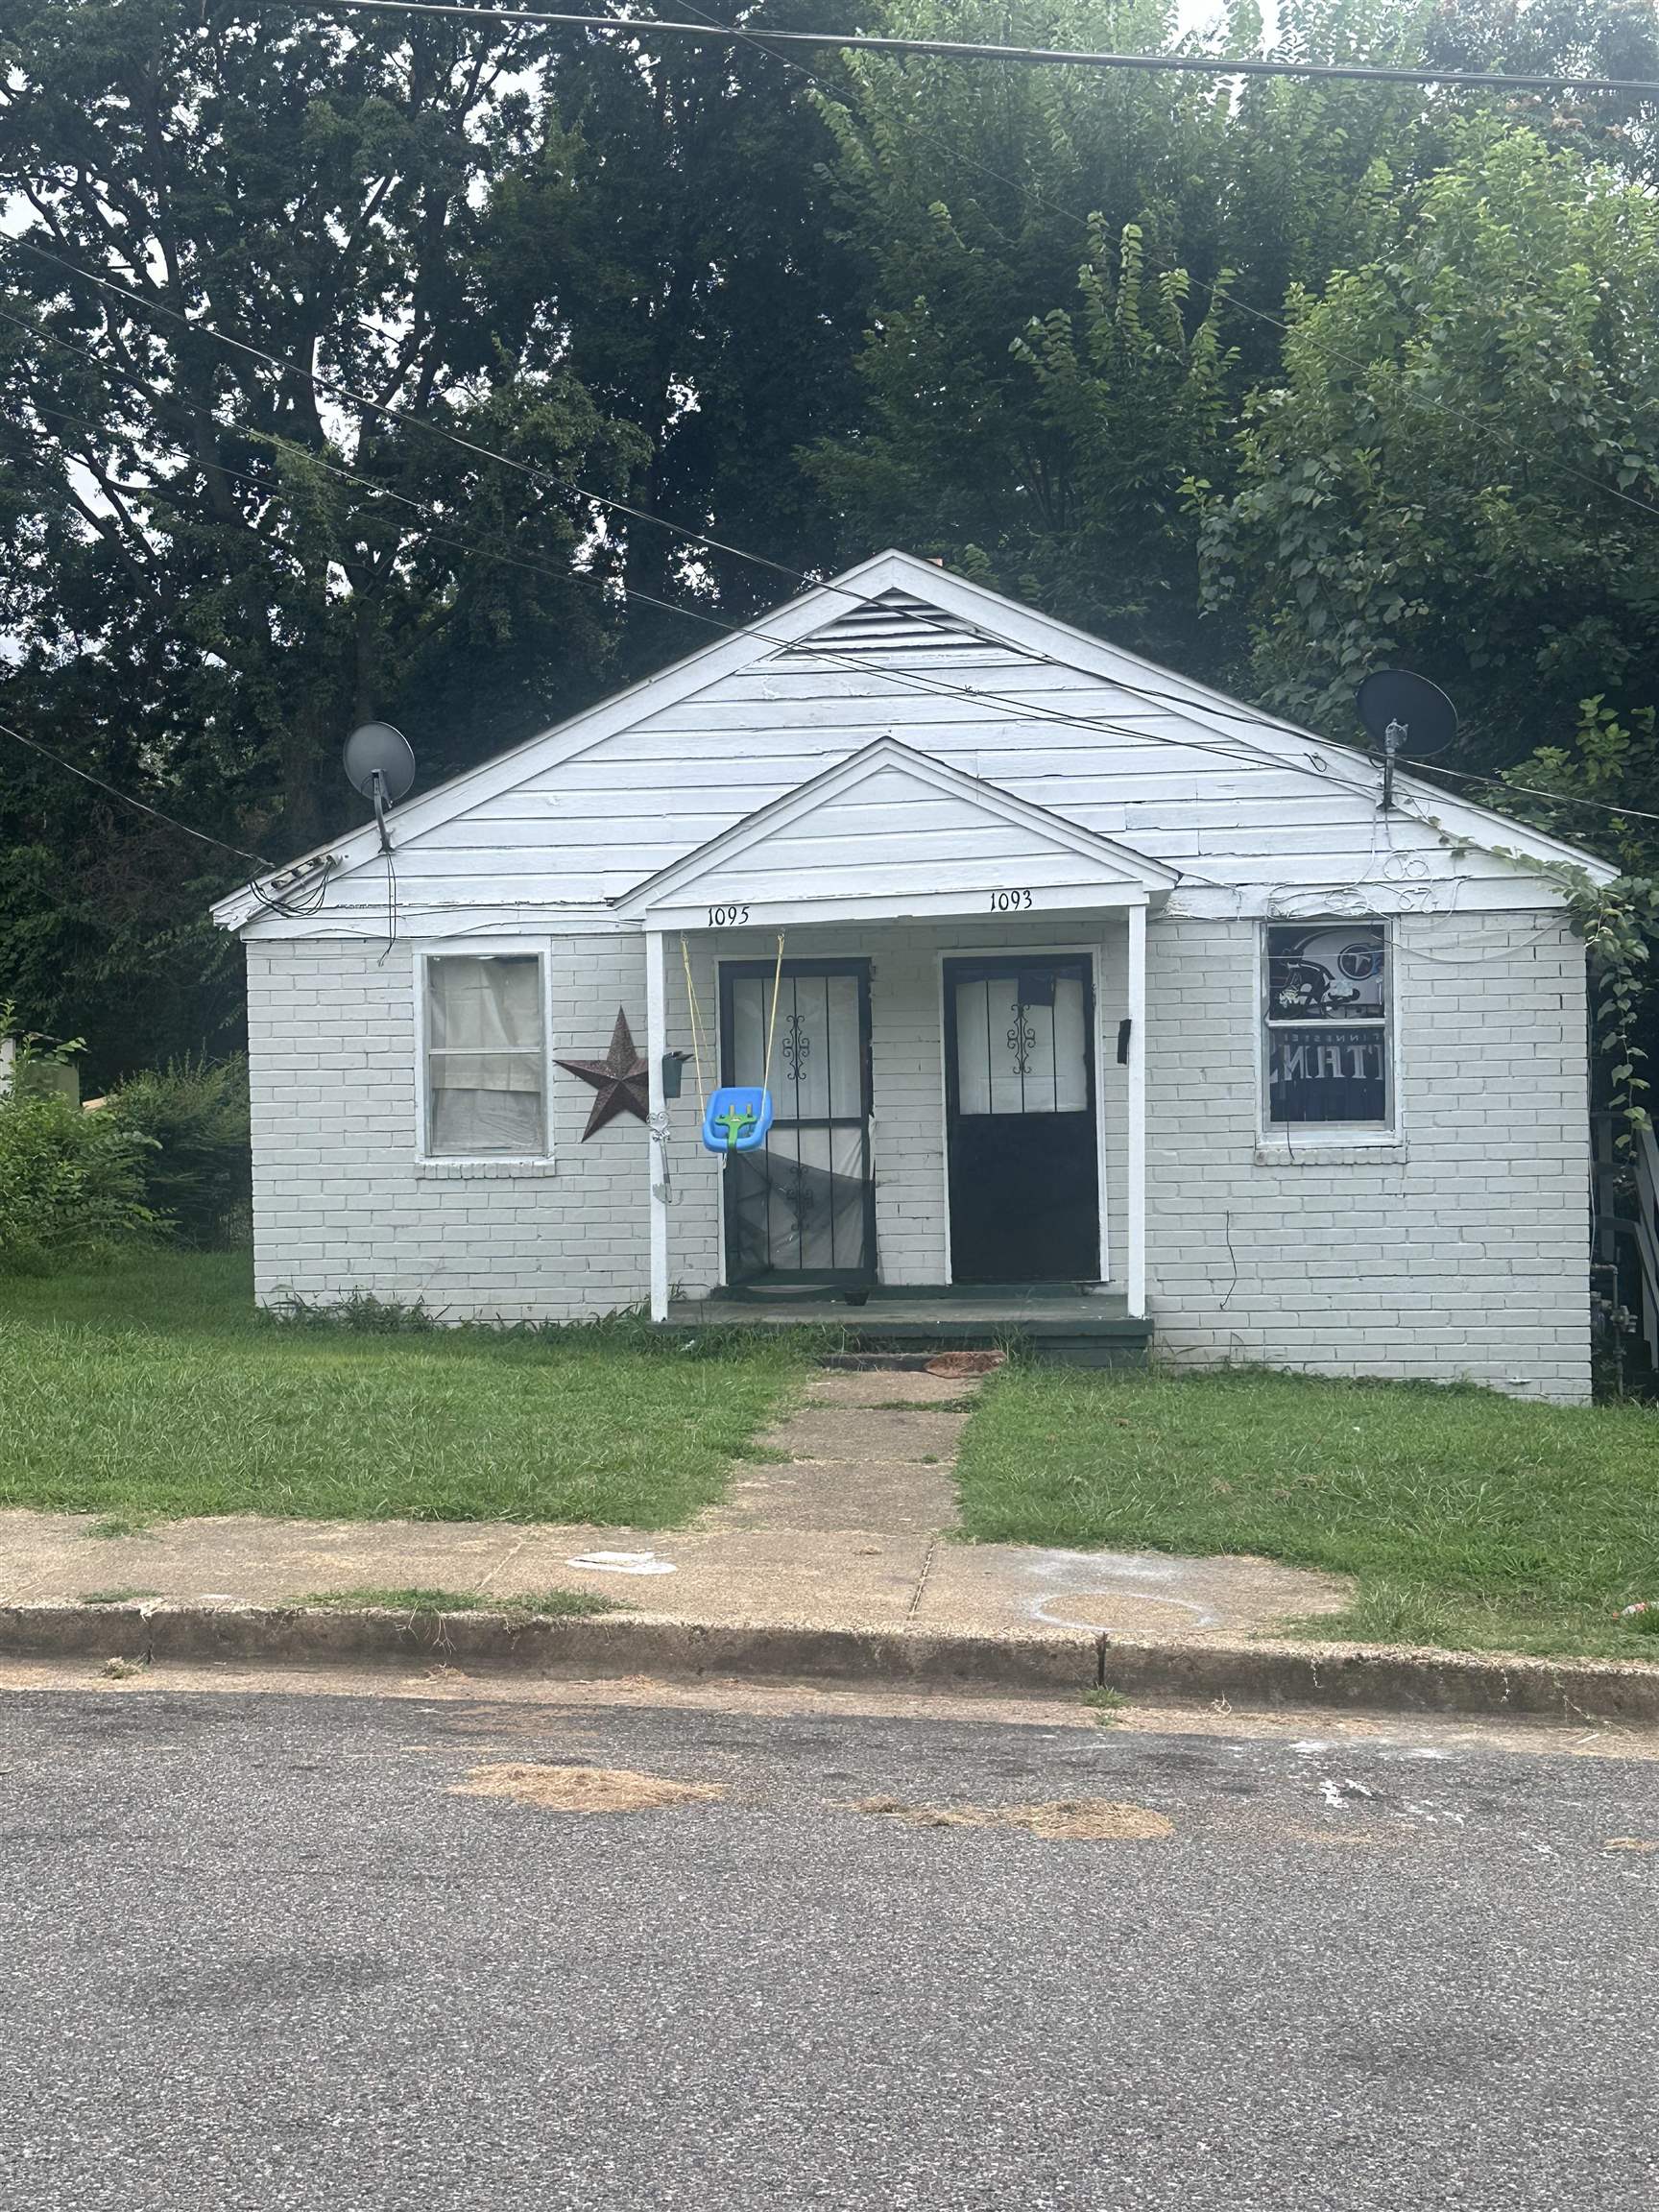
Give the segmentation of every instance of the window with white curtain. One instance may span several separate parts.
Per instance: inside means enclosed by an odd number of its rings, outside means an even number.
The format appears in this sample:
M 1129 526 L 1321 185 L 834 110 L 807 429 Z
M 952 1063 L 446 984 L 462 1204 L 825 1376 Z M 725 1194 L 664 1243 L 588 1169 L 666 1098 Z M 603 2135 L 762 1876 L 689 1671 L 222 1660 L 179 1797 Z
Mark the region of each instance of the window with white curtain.
M 427 1155 L 434 1157 L 541 1157 L 546 1151 L 546 1070 L 541 960 L 533 954 L 429 955 L 425 963 L 425 1128 Z

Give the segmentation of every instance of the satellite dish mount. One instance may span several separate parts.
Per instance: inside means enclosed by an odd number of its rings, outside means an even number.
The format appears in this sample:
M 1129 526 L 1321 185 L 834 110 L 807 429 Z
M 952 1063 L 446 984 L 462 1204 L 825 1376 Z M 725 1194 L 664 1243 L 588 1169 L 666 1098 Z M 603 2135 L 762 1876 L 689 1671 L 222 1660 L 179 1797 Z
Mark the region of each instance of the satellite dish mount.
M 416 765 L 413 752 L 402 733 L 386 722 L 371 722 L 354 729 L 344 748 L 345 772 L 353 788 L 371 801 L 374 810 L 382 854 L 391 853 L 392 847 L 386 820 L 387 811 L 404 796 L 415 782 Z
M 1431 682 L 1407 670 L 1381 670 L 1366 677 L 1358 689 L 1357 704 L 1359 716 L 1370 736 L 1382 748 L 1382 781 L 1379 807 L 1384 812 L 1391 811 L 1397 757 L 1410 744 L 1418 754 L 1442 752 L 1457 733 L 1457 712 L 1447 695 Z

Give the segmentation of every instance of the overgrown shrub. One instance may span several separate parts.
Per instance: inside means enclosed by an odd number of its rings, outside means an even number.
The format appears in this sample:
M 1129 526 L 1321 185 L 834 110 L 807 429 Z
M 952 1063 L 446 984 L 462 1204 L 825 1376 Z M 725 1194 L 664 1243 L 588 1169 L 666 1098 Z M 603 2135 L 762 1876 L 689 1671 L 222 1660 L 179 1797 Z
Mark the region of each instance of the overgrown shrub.
M 145 1200 L 145 1166 L 151 1141 L 98 1113 L 87 1113 L 69 1098 L 20 1085 L 0 1098 L 0 1273 L 44 1273 L 157 1235 L 164 1225 Z
M 151 1141 L 144 1166 L 146 1204 L 170 1221 L 177 1240 L 197 1249 L 219 1249 L 249 1240 L 252 1182 L 247 1057 L 236 1055 L 219 1062 L 187 1057 L 132 1076 L 118 1086 L 100 1114 L 121 1128 Z

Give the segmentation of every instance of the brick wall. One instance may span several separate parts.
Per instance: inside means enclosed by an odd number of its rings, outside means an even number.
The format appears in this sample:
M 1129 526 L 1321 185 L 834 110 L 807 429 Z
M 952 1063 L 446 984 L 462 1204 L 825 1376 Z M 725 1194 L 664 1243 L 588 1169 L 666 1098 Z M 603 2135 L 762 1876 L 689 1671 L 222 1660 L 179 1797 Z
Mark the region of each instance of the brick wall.
M 1383 1152 L 1261 1145 L 1257 1106 L 1258 929 L 1254 924 L 1158 919 L 1149 930 L 1148 1267 L 1160 1354 L 1182 1362 L 1258 1359 L 1322 1372 L 1471 1378 L 1529 1394 L 1575 1401 L 1588 1393 L 1582 948 L 1549 916 L 1407 917 L 1397 927 L 1403 1142 Z M 414 950 L 334 941 L 250 943 L 258 1295 L 332 1299 L 361 1288 L 463 1316 L 571 1318 L 641 1302 L 648 1288 L 647 1131 L 629 1117 L 580 1142 L 593 1093 L 569 1075 L 554 1076 L 552 1166 L 533 1171 L 418 1164 Z M 880 927 L 855 945 L 850 932 L 793 931 L 787 951 L 802 958 L 856 950 L 872 957 L 878 1251 L 886 1283 L 939 1283 L 946 1272 L 939 961 L 941 951 L 1098 944 L 1112 1272 L 1122 1279 L 1124 1077 L 1110 1048 L 1123 1001 L 1122 926 L 1032 921 Z M 554 1052 L 566 1057 L 602 1052 L 620 1003 L 644 1049 L 644 962 L 639 941 L 585 935 L 549 941 Z M 700 1148 L 691 1069 L 670 1120 L 670 1275 L 690 1293 L 719 1282 L 718 1163 Z M 715 1022 L 715 957 L 770 958 L 772 942 L 734 933 L 696 942 L 693 971 L 705 1025 Z M 670 1042 L 691 1044 L 677 941 L 669 943 Z
M 1582 945 L 1548 915 L 1402 917 L 1394 939 L 1403 1142 L 1389 1150 L 1323 1150 L 1303 1139 L 1263 1148 L 1257 1126 L 1258 932 L 1237 924 L 1161 920 L 1149 930 L 1148 1268 L 1160 1355 L 1179 1361 L 1259 1360 L 1323 1373 L 1474 1380 L 1531 1396 L 1578 1401 L 1589 1394 L 1584 960 Z

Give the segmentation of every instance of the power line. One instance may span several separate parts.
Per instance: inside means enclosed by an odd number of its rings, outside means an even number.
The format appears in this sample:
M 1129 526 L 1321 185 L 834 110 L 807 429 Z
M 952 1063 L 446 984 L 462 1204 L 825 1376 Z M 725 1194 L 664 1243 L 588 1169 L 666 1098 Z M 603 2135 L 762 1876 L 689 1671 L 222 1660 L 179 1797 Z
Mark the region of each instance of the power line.
M 253 862 L 262 870 L 270 871 L 276 865 L 264 856 L 235 846 L 180 821 L 150 804 L 120 789 L 6 723 L 0 721 L 0 734 L 4 734 L 123 804 L 146 814 L 191 838 Z
M 832 647 L 815 647 L 818 656 L 881 680 L 980 707 L 988 706 L 1003 708 L 1013 718 L 1047 721 L 1097 734 L 1109 733 L 1210 753 L 1236 761 L 1249 762 L 1261 756 L 1237 746 L 1223 747 L 1190 738 L 1164 736 L 1154 732 L 1139 730 L 1102 718 L 1070 716 L 995 693 L 929 679 L 908 670 L 897 670 L 860 660 Z M 804 641 L 780 638 L 752 623 L 736 623 L 683 603 L 664 601 L 635 587 L 619 584 L 616 588 L 625 599 L 636 600 L 669 613 L 681 614 L 733 636 L 755 636 L 782 649 L 798 649 Z M 47 343 L 69 350 L 106 370 L 126 378 L 155 402 L 144 382 L 116 364 L 104 363 L 92 352 L 22 319 L 0 310 L 0 315 Z M 865 608 L 925 623 L 926 619 L 837 583 L 820 584 L 801 573 L 798 580 L 811 589 L 826 589 Z M 369 479 L 336 468 L 312 454 L 311 459 L 326 472 L 415 508 L 417 512 L 428 512 L 418 503 Z M 1319 742 L 1288 725 L 1267 719 L 1244 706 L 1229 704 L 1228 710 L 1240 719 L 1305 743 Z M 1164 710 L 1184 711 L 1174 695 L 1147 690 L 1117 675 L 1109 679 L 1113 685 Z M 55 254 L 46 253 L 44 257 L 66 270 L 135 300 L 141 305 L 154 303 L 125 287 L 96 276 Z M 260 351 L 273 366 L 316 382 L 325 381 L 298 365 Z M 555 479 L 523 464 L 508 462 L 512 466 L 558 490 L 565 489 Z M 469 449 L 485 459 L 507 461 L 506 457 L 467 441 Z M 437 425 L 429 425 L 421 418 L 406 418 L 414 427 L 431 427 L 437 435 L 447 438 L 452 435 Z M 210 325 L 186 323 L 186 327 L 216 337 L 221 335 Z M 349 399 L 357 397 L 349 388 L 329 381 L 331 387 Z M 973 633 L 996 643 L 1004 643 L 986 631 Z M 220 429 L 231 429 L 208 411 L 209 418 Z M 570 571 L 545 570 L 567 582 Z M 456 541 L 445 541 L 469 552 L 473 549 Z M 29 242 L 15 238 L 0 242 L 23 245 Z M 190 449 L 170 440 L 176 449 L 188 453 Z M 225 469 L 217 460 L 213 465 L 227 473 L 241 473 Z M 177 310 L 163 309 L 178 320 Z M 228 344 L 238 345 L 239 341 L 226 340 Z M 252 438 L 258 433 L 241 432 Z M 1072 665 L 1056 661 L 1057 665 Z M 366 406 L 377 403 L 364 400 Z M 269 493 L 276 488 L 265 487 Z
M 1417 770 L 1418 774 L 1450 777 L 1461 781 L 1479 783 L 1498 791 L 1519 791 L 1556 804 L 1593 807 L 1599 811 L 1634 820 L 1659 822 L 1659 812 L 1637 808 L 1577 795 L 1552 791 L 1545 787 L 1516 781 L 1505 776 L 1464 771 L 1422 763 Z
M 930 694 L 974 705 L 1000 709 L 1013 719 L 1043 722 L 1082 730 L 1092 734 L 1114 734 L 1136 740 L 1171 745 L 1246 764 L 1262 757 L 1258 752 L 1234 746 L 1219 746 L 1190 737 L 1171 736 L 1103 717 L 1067 715 L 1028 701 L 930 679 L 913 670 L 899 670 L 864 661 L 832 648 L 812 647 L 816 656 L 858 672 Z M 465 439 L 442 426 L 360 396 L 350 388 L 276 354 L 230 337 L 205 323 L 192 322 L 173 307 L 93 273 L 24 238 L 8 238 L 2 242 L 19 246 L 94 285 L 110 290 L 143 307 L 154 308 L 191 330 L 201 331 L 230 347 L 257 357 L 280 372 L 295 374 L 356 405 L 389 415 L 416 428 L 427 429 L 483 460 L 498 462 L 558 491 L 583 488 L 562 486 L 559 480 L 533 467 Z M 468 554 L 493 560 L 568 583 L 578 571 L 556 569 L 546 563 L 528 562 L 517 556 L 473 545 L 431 528 L 431 507 L 369 478 L 327 462 L 310 452 L 307 461 L 338 480 L 405 507 L 421 517 L 433 541 Z M 627 507 L 625 511 L 705 546 L 729 552 L 739 558 L 757 561 L 811 589 L 827 589 L 864 607 L 927 625 L 926 617 L 835 583 L 818 584 L 809 576 L 716 540 L 701 537 L 661 517 Z M 752 623 L 735 623 L 686 604 L 663 600 L 634 586 L 616 585 L 625 600 L 638 601 L 660 611 L 681 615 L 733 636 L 754 636 L 783 650 L 799 649 L 809 641 L 781 639 Z M 156 404 L 156 399 L 143 380 L 118 364 L 108 363 L 95 353 L 2 308 L 0 317 L 46 343 L 72 352 L 105 372 L 118 374 Z M 1434 772 L 1492 787 L 1524 790 L 1559 803 L 1597 806 L 1601 811 L 1623 814 L 1635 819 L 1659 819 L 1635 809 L 1622 808 L 1488 777 L 1447 769 Z M 1238 719 L 1303 745 L 1324 742 L 1279 718 L 1264 716 L 1241 703 L 1228 702 L 1225 709 Z M 1148 690 L 1117 675 L 1101 680 L 1161 709 L 1182 714 L 1184 706 L 1175 695 Z M 282 497 L 281 488 L 217 460 L 212 464 L 222 473 L 247 483 L 270 496 Z M 1335 776 L 1310 757 L 1307 764 L 1328 781 L 1360 797 L 1374 800 L 1377 793 L 1346 778 Z M 209 418 L 219 429 L 257 441 L 261 434 L 223 422 L 209 411 Z M 190 446 L 163 436 L 161 442 L 202 465 Z M 971 633 L 997 643 L 1005 642 L 970 624 Z M 101 427 L 59 410 L 50 410 L 95 430 Z M 780 56 L 784 65 L 801 70 L 802 65 Z M 602 494 L 583 493 L 584 496 L 601 500 Z M 1047 655 L 1061 666 L 1075 666 Z M 124 800 L 127 795 L 112 790 L 111 795 Z
M 653 34 L 824 49 L 1113 71 L 1194 73 L 1219 78 L 1248 76 L 1437 85 L 1479 90 L 1560 90 L 1659 98 L 1659 82 L 1582 77 L 1564 74 L 1519 74 L 1174 54 L 1144 55 L 811 31 L 753 30 L 721 23 L 571 13 L 452 4 L 440 0 L 312 0 L 318 12 L 367 11 L 518 26 L 562 27 L 637 37 Z
M 893 669 L 821 646 L 810 648 L 817 657 L 890 683 L 954 701 L 1002 709 L 1011 719 L 1055 724 L 1095 734 L 1110 734 L 1209 754 L 1232 762 L 1247 764 L 1262 757 L 1258 753 L 1235 747 L 1207 744 L 1197 738 L 1169 736 L 1109 718 L 1066 715 L 1028 701 L 927 678 L 916 671 Z M 556 568 L 550 564 L 474 544 L 433 528 L 429 504 L 307 452 L 308 464 L 349 486 L 397 504 L 420 517 L 431 540 L 474 558 L 479 557 L 567 584 L 581 572 Z M 731 636 L 753 636 L 782 650 L 799 649 L 811 641 L 782 639 L 752 623 L 738 624 L 686 604 L 665 601 L 637 588 L 617 585 L 624 600 L 638 600 L 661 612 L 682 615 Z M 144 381 L 118 364 L 107 363 L 89 349 L 1 308 L 0 318 L 48 345 L 72 353 L 94 366 L 121 377 L 156 403 Z M 1515 789 L 1562 804 L 1585 805 L 1633 819 L 1659 819 L 1639 809 L 1623 808 L 1572 795 L 1550 793 L 1540 787 L 1511 783 L 1505 779 L 1437 768 L 1433 773 L 1483 784 L 1495 790 Z M 1319 742 L 1291 725 L 1259 715 L 1241 704 L 1228 703 L 1228 710 L 1254 725 L 1304 744 Z M 245 483 L 269 497 L 284 497 L 282 486 L 215 459 L 213 465 L 223 474 Z M 865 607 L 926 624 L 926 617 L 840 585 L 828 587 Z M 1306 764 L 1326 781 L 1358 796 L 1374 802 L 1378 793 L 1366 786 L 1332 773 L 1310 756 Z M 1141 689 L 1116 677 L 1101 679 L 1159 708 L 1180 712 L 1182 708 L 1172 696 Z M 34 402 L 39 410 L 98 433 L 102 426 L 61 409 L 43 407 L 37 399 Z M 159 442 L 202 467 L 201 458 L 190 445 L 160 433 Z M 257 441 L 261 434 L 225 423 L 209 412 L 209 418 L 219 429 Z M 110 790 L 110 795 L 141 807 L 144 804 L 108 786 L 100 786 Z M 974 629 L 974 634 L 998 643 L 991 633 Z M 204 836 L 181 824 L 173 824 L 190 835 Z M 225 847 L 243 857 L 259 858 L 233 847 Z M 277 367 L 291 366 L 276 356 L 270 357 Z M 86 775 L 67 762 L 60 762 L 76 774 Z M 146 808 L 163 820 L 172 821 L 153 808 Z
M 440 423 L 357 393 L 342 383 L 246 341 L 238 339 L 139 290 L 85 269 L 23 235 L 6 235 L 0 242 L 26 251 L 98 287 L 120 296 L 146 310 L 165 317 L 185 328 L 309 383 L 336 398 L 402 425 L 420 428 L 478 458 L 487 459 L 638 522 L 655 524 L 708 551 L 716 551 L 770 568 L 791 580 L 800 580 L 799 571 L 703 533 L 692 532 L 613 495 L 598 493 L 573 479 L 563 483 L 532 465 L 481 445 Z
M 393 413 L 397 421 L 461 446 L 479 458 L 496 461 L 559 493 L 571 489 L 544 471 L 469 440 L 422 418 L 393 410 L 287 358 L 230 337 L 205 322 L 193 322 L 174 308 L 128 286 L 84 269 L 25 237 L 0 239 L 0 243 L 16 245 L 86 282 L 128 300 L 142 308 L 153 308 L 187 329 L 204 334 L 357 405 L 382 413 Z M 999 705 L 1017 719 L 1041 719 L 1098 733 L 1107 732 L 1169 744 L 1247 762 L 1259 756 L 1237 747 L 1223 748 L 1195 739 L 1165 737 L 1154 732 L 1139 731 L 1104 719 L 1068 716 L 998 694 L 963 687 L 883 667 L 825 648 L 818 648 L 821 656 L 877 678 L 976 705 Z M 904 609 L 892 609 L 883 602 L 832 580 L 821 583 L 808 575 L 688 530 L 666 519 L 629 508 L 628 512 L 699 546 L 726 551 L 774 569 L 808 589 L 826 589 L 867 609 L 895 613 L 926 627 L 926 619 Z M 789 645 L 750 624 L 733 623 L 685 604 L 665 601 L 636 587 L 618 586 L 624 597 L 690 618 L 733 635 L 752 634 L 780 646 Z M 1228 702 L 1226 710 L 1236 718 L 1299 743 L 1321 742 L 1281 719 L 1264 715 L 1241 703 Z M 1110 679 L 1115 687 L 1156 708 L 1181 714 L 1184 710 L 1172 694 L 1145 689 L 1118 674 Z M 156 398 L 142 379 L 113 364 L 100 364 L 97 356 L 81 347 L 68 348 L 84 358 L 124 376 L 156 404 Z M 334 474 L 394 498 L 401 497 L 364 478 L 357 478 L 320 461 L 318 465 Z M 20 325 L 53 345 L 67 346 L 68 342 L 27 322 Z M 969 632 L 997 644 L 1005 641 L 969 623 Z M 1343 779 L 1330 778 L 1363 796 L 1373 795 Z M 813 75 L 798 62 L 780 57 L 784 66 Z M 1058 665 L 1076 668 L 1076 664 L 1061 661 L 1056 654 L 1046 656 Z M 585 492 L 584 495 L 598 500 L 602 495 Z M 1094 677 L 1095 672 L 1080 669 L 1076 672 Z

